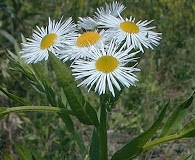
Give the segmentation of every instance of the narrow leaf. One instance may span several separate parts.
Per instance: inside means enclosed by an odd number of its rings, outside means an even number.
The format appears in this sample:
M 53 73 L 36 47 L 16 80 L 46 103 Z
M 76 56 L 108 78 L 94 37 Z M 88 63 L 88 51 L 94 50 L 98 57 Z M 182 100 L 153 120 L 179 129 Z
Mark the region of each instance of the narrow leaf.
M 0 34 L 1 34 L 6 38 L 13 44 L 14 44 L 15 50 L 18 51 L 19 51 L 19 47 L 18 47 L 16 39 L 10 34 L 6 31 L 5 30 L 1 30 L 0 28 Z
M 44 160 L 44 158 L 40 155 L 42 154 L 38 153 L 38 150 L 32 146 L 28 146 L 30 150 L 30 151 L 35 159 L 36 160 Z
M 160 125 L 165 115 L 167 107 L 168 107 L 168 103 L 167 103 L 161 112 L 159 116 L 152 126 L 145 132 L 140 135 L 128 143 L 121 149 L 114 154 L 112 158 L 112 160 L 128 160 L 133 158 L 137 156 L 143 151 L 143 147 L 153 136 L 156 132 Z
M 186 116 L 188 107 L 190 106 L 193 100 L 193 96 L 191 96 L 191 97 L 177 107 L 175 110 L 166 122 L 163 127 L 162 130 L 160 137 L 165 137 L 163 136 L 171 135 L 175 133 L 179 130 L 179 128 L 182 123 L 185 116 Z
M 8 97 L 18 103 L 20 104 L 18 105 L 31 105 L 30 102 L 28 102 L 17 96 L 6 91 L 1 87 L 0 86 L 0 90 Z
M 52 54 L 50 54 L 50 59 L 57 78 L 59 83 L 63 89 L 66 96 L 68 102 L 72 110 L 75 114 L 78 119 L 84 124 L 90 125 L 92 124 L 96 126 L 98 126 L 99 122 L 98 121 L 97 114 L 94 108 L 86 101 L 85 100 L 83 95 L 82 94 L 81 90 L 77 87 L 76 83 L 73 78 L 68 68 L 58 59 Z
M 47 82 L 43 80 L 42 82 L 44 89 L 44 93 L 46 96 L 49 103 L 53 106 L 57 107 L 56 96 L 56 95 L 53 89 Z
M 4 160 L 13 160 L 7 152 L 3 151 L 2 152 L 2 153 Z
M 0 107 L 0 119 L 3 119 L 6 115 L 7 113 L 6 112 L 7 108 L 5 107 Z
M 178 132 L 178 136 L 181 138 L 186 138 L 195 137 L 195 119 L 192 120 L 187 124 Z
M 193 155 L 188 155 L 190 156 L 185 157 L 183 160 L 193 160 Z
M 74 125 L 71 118 L 67 113 L 67 115 L 63 114 L 59 114 L 63 121 L 66 125 L 68 129 L 71 134 L 75 139 L 75 140 L 81 151 L 83 155 L 86 155 L 87 154 L 87 150 L 85 146 L 81 136 L 80 135 L 75 129 Z
M 98 145 L 100 145 L 99 142 L 98 134 L 96 128 L 93 129 L 93 130 L 91 142 L 89 153 L 90 159 L 93 160 L 100 160 L 100 155 L 99 157 L 100 153 L 100 149 L 99 151 L 100 146 Z
M 29 150 L 26 146 L 21 146 L 19 143 L 15 142 L 14 145 L 17 152 L 20 156 L 21 159 L 24 160 L 32 160 L 32 155 Z

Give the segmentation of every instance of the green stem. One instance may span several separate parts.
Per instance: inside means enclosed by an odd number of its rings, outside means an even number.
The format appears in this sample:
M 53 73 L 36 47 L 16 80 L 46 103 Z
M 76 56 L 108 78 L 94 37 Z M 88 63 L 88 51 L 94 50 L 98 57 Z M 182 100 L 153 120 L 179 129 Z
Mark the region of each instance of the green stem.
M 165 142 L 172 141 L 180 138 L 179 137 L 178 135 L 168 135 L 170 136 L 163 137 L 150 142 L 148 142 L 145 146 L 144 144 L 143 151 L 145 151 L 157 145 L 161 144 Z
M 100 125 L 98 129 L 98 132 L 100 144 L 100 160 L 108 160 L 108 154 L 107 139 L 107 117 L 106 106 L 105 104 L 101 104 L 100 113 Z
M 18 107 L 14 107 L 8 108 L 3 112 L 7 113 L 16 112 L 33 111 L 40 111 L 53 112 L 62 113 L 66 113 L 71 115 L 75 115 L 74 114 L 71 110 L 55 107 L 47 106 L 20 106 Z

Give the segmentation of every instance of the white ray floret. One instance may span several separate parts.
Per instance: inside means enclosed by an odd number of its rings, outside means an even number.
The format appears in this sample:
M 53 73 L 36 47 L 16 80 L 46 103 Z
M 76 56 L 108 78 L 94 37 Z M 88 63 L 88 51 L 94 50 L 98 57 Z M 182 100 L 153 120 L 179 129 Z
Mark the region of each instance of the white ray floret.
M 148 35 L 147 35 L 149 43 L 152 44 L 151 47 L 153 50 L 152 45 L 157 46 L 160 44 L 161 37 L 159 37 L 163 34 L 162 33 L 158 33 L 153 31 L 148 31 Z
M 22 43 L 22 50 L 20 51 L 21 57 L 26 59 L 26 63 L 36 63 L 43 60 L 47 60 L 49 56 L 49 52 L 50 52 L 57 56 L 59 53 L 60 49 L 71 43 L 71 41 L 72 37 L 76 36 L 75 32 L 76 28 L 76 26 L 73 22 L 71 17 L 66 20 L 67 21 L 62 21 L 62 19 L 58 22 L 52 21 L 49 17 L 49 24 L 46 28 L 37 26 L 37 30 L 33 30 L 32 38 L 27 38 L 27 42 L 26 43 Z
M 84 17 L 86 18 L 79 17 L 79 20 L 77 24 L 78 25 L 78 29 L 92 30 L 96 29 L 98 24 L 96 20 L 90 17 Z
M 130 62 L 136 62 L 136 60 L 135 55 L 139 52 L 129 53 L 132 49 L 132 46 L 127 49 L 118 48 L 118 45 L 113 41 L 112 41 L 109 46 L 102 45 L 102 49 L 98 49 L 92 46 L 90 52 L 90 59 L 86 60 L 82 59 L 75 60 L 71 67 L 74 69 L 72 69 L 73 75 L 74 75 L 76 80 L 80 80 L 81 78 L 82 82 L 77 86 L 84 86 L 89 88 L 89 92 L 93 87 L 95 91 L 99 93 L 99 95 L 104 94 L 108 91 L 112 93 L 113 96 L 115 96 L 114 88 L 118 89 L 116 90 L 121 90 L 121 86 L 122 84 L 125 88 L 126 87 L 134 86 L 136 81 L 138 81 L 135 74 L 133 72 L 137 71 L 141 71 L 139 69 L 135 68 L 135 64 L 134 66 L 128 66 L 129 61 Z
M 105 41 L 106 43 L 106 38 L 104 35 L 105 30 L 101 30 L 99 33 L 96 29 L 95 31 L 91 31 L 85 32 L 82 34 L 80 34 L 78 33 L 77 37 L 73 37 L 73 39 L 69 45 L 66 48 L 62 49 L 59 55 L 59 58 L 63 60 L 64 62 L 68 60 L 68 59 L 73 60 L 73 59 L 86 58 L 90 55 L 87 54 L 90 52 L 91 48 L 90 46 L 93 46 L 99 48 Z
M 105 8 L 103 7 L 97 8 L 97 11 L 95 13 L 96 16 L 95 16 L 97 19 L 103 15 L 111 15 L 115 17 L 119 17 L 118 16 L 125 8 L 125 6 L 123 4 L 116 1 L 113 1 L 113 2 L 109 4 L 105 3 L 106 7 Z
M 113 2 L 109 4 L 105 3 L 105 7 L 103 7 L 97 8 L 97 12 L 96 10 L 94 17 L 93 18 L 89 17 L 84 17 L 86 18 L 79 17 L 78 26 L 79 29 L 82 29 L 83 28 L 87 30 L 93 30 L 97 28 L 98 27 L 98 23 L 101 16 L 104 15 L 104 16 L 107 15 L 111 15 L 115 17 L 118 17 L 118 14 L 122 12 L 125 8 L 126 7 L 122 4 L 116 1 L 117 2 Z
M 99 23 L 100 27 L 98 28 L 105 28 L 109 29 L 106 32 L 107 36 L 113 38 L 119 43 L 123 43 L 124 48 L 125 47 L 128 47 L 132 45 L 135 48 L 140 49 L 143 53 L 144 51 L 143 47 L 147 48 L 151 48 L 153 49 L 152 45 L 158 45 L 159 43 L 161 33 L 157 33 L 152 30 L 156 27 L 146 27 L 154 20 L 149 21 L 145 20 L 146 21 L 141 21 L 135 22 L 135 18 L 132 17 L 124 19 L 119 15 L 119 18 L 117 18 L 111 15 L 105 15 L 107 16 L 102 15 L 100 18 L 100 22 Z

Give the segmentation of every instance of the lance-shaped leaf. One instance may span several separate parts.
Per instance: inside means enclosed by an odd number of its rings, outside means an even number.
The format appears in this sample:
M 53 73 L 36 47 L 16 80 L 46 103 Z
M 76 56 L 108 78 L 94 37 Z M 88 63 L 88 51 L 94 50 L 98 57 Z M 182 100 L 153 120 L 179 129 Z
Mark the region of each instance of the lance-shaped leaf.
M 28 102 L 17 96 L 6 91 L 1 87 L 0 86 L 0 90 L 8 97 L 18 103 L 20 104 L 18 105 L 30 105 L 30 102 Z
M 47 82 L 43 80 L 42 82 L 44 90 L 43 88 L 44 92 L 44 94 L 45 94 L 49 103 L 53 106 L 58 107 L 58 105 L 56 99 L 56 94 L 53 89 L 52 86 L 50 86 Z M 59 106 L 62 107 L 62 105 Z
M 68 102 L 72 110 L 75 114 L 76 117 L 84 124 L 98 126 L 99 124 L 98 117 L 97 119 L 97 114 L 94 108 L 86 101 L 85 100 L 83 95 L 81 91 L 77 86 L 68 68 L 52 54 L 50 54 L 50 59 L 57 78 L 59 83 L 63 89 L 66 96 Z
M 179 138 L 186 138 L 195 137 L 195 119 L 192 120 L 181 129 L 178 133 Z
M 191 98 L 189 98 L 184 102 L 178 106 L 166 122 L 163 127 L 161 133 L 160 138 L 165 136 L 174 134 L 175 133 L 179 130 L 179 128 L 181 125 L 187 113 L 187 111 L 191 104 L 193 100 L 193 96 L 193 95 L 189 97 Z
M 6 112 L 7 108 L 5 107 L 0 107 L 0 120 L 5 117 L 7 113 Z
M 12 159 L 8 153 L 4 151 L 1 152 L 4 159 L 5 160 L 15 160 L 13 159 Z
M 167 107 L 168 107 L 168 103 L 167 103 L 161 112 L 159 116 L 152 126 L 145 132 L 140 135 L 128 143 L 121 149 L 114 154 L 112 158 L 112 160 L 128 160 L 133 158 L 137 156 L 143 151 L 143 147 L 153 136 L 156 132 L 160 125 L 165 115 Z
M 13 44 L 14 44 L 15 50 L 18 51 L 19 49 L 19 47 L 18 47 L 16 39 L 10 34 L 6 31 L 5 30 L 1 30 L 0 28 L 0 34 L 4 36 L 6 38 Z
M 17 152 L 20 156 L 20 159 L 23 160 L 32 160 L 32 155 L 28 148 L 26 147 L 28 146 L 21 146 L 19 143 L 15 142 L 14 145 Z
M 188 155 L 190 156 L 185 157 L 183 160 L 193 160 L 193 155 Z
M 93 131 L 92 135 L 90 148 L 89 153 L 90 159 L 93 160 L 100 160 L 100 149 L 99 151 L 100 147 L 99 140 L 97 130 L 98 129 L 94 128 Z
M 78 146 L 79 146 L 80 149 L 83 155 L 87 155 L 87 150 L 82 139 L 82 138 L 75 128 L 70 116 L 70 115 L 67 114 L 67 115 L 59 113 L 59 114 L 63 121 L 66 125 L 69 131 L 76 141 Z
M 42 154 L 38 153 L 41 151 L 37 150 L 38 149 L 30 145 L 28 145 L 28 147 L 35 160 L 44 160 L 44 158 L 40 155 Z M 39 151 L 39 152 L 38 152 L 38 151 Z

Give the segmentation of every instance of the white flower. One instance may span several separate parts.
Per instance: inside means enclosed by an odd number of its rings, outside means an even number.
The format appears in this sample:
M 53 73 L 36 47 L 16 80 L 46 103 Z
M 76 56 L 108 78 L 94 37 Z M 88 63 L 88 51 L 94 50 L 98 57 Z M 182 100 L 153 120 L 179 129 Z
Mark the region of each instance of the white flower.
M 96 10 L 94 17 L 93 18 L 89 17 L 87 17 L 83 18 L 79 17 L 78 26 L 79 29 L 92 30 L 96 29 L 98 26 L 99 18 L 103 15 L 111 15 L 117 17 L 118 17 L 118 14 L 122 12 L 125 8 L 126 7 L 122 4 L 116 1 L 117 2 L 113 2 L 109 4 L 105 3 L 105 8 L 103 7 L 97 8 L 97 12 Z
M 121 84 L 125 87 L 130 87 L 131 85 L 135 85 L 135 82 L 138 81 L 133 73 L 135 71 L 139 71 L 139 69 L 135 68 L 135 64 L 134 66 L 128 66 L 127 64 L 130 62 L 135 62 L 136 58 L 132 58 L 139 52 L 129 53 L 132 49 L 132 46 L 127 49 L 118 48 L 118 45 L 114 42 L 112 41 L 109 46 L 102 45 L 101 49 L 98 49 L 92 46 L 91 48 L 90 59 L 86 60 L 82 59 L 75 60 L 71 67 L 74 69 L 72 69 L 73 75 L 74 75 L 76 80 L 82 79 L 83 81 L 77 86 L 82 86 L 89 87 L 89 91 L 93 87 L 95 87 L 95 92 L 98 92 L 100 96 L 101 94 L 105 94 L 108 89 L 111 92 L 114 97 L 115 95 L 114 88 L 121 90 Z
M 119 17 L 118 16 L 125 8 L 126 7 L 122 4 L 116 1 L 115 3 L 114 1 L 108 5 L 106 2 L 105 6 L 106 4 L 106 8 L 103 7 L 97 8 L 97 12 L 95 12 L 96 16 L 95 16 L 97 19 L 103 15 L 111 15 L 115 17 Z
M 145 20 L 146 21 L 141 21 L 135 22 L 135 18 L 132 17 L 124 19 L 119 15 L 119 18 L 117 18 L 111 15 L 102 15 L 100 18 L 100 23 L 99 21 L 100 28 L 105 28 L 109 29 L 106 32 L 108 37 L 110 37 L 114 39 L 119 43 L 124 43 L 123 46 L 126 47 L 133 45 L 134 48 L 137 48 L 144 52 L 143 47 L 143 46 L 147 48 L 151 48 L 153 49 L 152 45 L 158 45 L 159 43 L 161 33 L 155 33 L 155 32 L 151 30 L 155 28 L 156 27 L 145 27 L 150 24 L 153 20 L 149 21 Z
M 36 63 L 43 60 L 47 60 L 49 56 L 49 52 L 50 52 L 57 56 L 60 49 L 69 44 L 71 40 L 72 36 L 73 37 L 77 35 L 74 33 L 76 29 L 76 25 L 74 24 L 73 23 L 72 18 L 67 19 L 66 21 L 62 21 L 62 18 L 59 22 L 55 22 L 55 20 L 51 21 L 50 17 L 49 20 L 49 24 L 46 28 L 42 27 L 40 29 L 37 25 L 37 30 L 34 30 L 33 34 L 32 35 L 32 39 L 28 38 L 26 43 L 22 43 L 22 49 L 20 52 L 22 58 L 25 58 L 27 63 Z
M 62 58 L 64 62 L 70 59 L 87 58 L 89 56 L 88 54 L 91 48 L 90 46 L 94 46 L 98 48 L 102 43 L 106 42 L 106 39 L 104 35 L 104 30 L 100 30 L 102 31 L 98 33 L 98 31 L 91 31 L 85 32 L 82 34 L 78 34 L 77 37 L 73 37 L 73 39 L 72 41 L 66 48 L 62 49 L 59 55 L 59 57 L 61 60 Z

